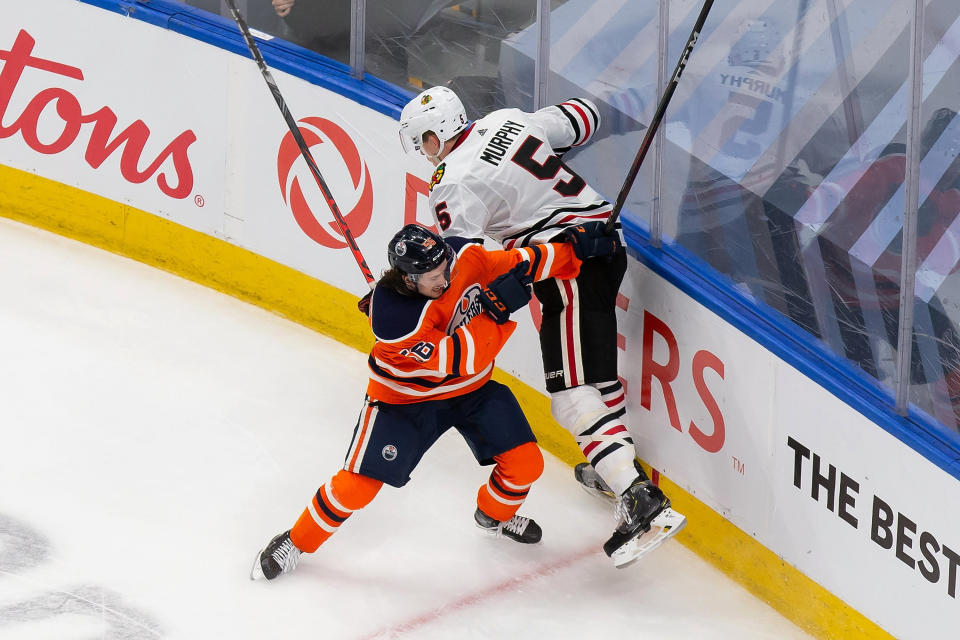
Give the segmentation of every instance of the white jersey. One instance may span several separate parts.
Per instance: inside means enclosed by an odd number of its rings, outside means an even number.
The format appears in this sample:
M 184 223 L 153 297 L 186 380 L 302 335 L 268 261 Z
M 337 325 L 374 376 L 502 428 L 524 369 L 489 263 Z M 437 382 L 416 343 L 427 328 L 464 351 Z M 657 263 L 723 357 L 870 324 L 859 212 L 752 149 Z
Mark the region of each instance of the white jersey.
M 599 112 L 590 101 L 579 99 L 571 100 L 530 113 L 515 109 L 498 110 L 478 120 L 465 130 L 457 144 L 437 168 L 431 181 L 429 201 L 443 234 L 474 238 L 490 237 L 508 249 L 547 242 L 567 226 L 590 220 L 605 220 L 613 207 L 561 161 L 559 156 L 571 147 L 583 144 L 594 134 L 599 123 Z

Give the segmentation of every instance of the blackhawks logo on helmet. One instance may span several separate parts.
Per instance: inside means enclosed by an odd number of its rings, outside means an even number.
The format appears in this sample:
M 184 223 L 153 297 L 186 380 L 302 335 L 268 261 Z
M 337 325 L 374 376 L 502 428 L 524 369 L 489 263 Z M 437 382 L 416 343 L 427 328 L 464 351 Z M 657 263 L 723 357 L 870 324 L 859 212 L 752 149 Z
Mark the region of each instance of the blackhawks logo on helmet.
M 422 97 L 420 101 L 422 105 L 425 105 L 429 103 L 433 99 L 431 95 L 427 94 Z
M 444 174 L 445 167 L 445 163 L 439 165 L 436 169 L 431 178 L 429 186 L 429 190 L 432 191 L 435 186 L 440 183 Z

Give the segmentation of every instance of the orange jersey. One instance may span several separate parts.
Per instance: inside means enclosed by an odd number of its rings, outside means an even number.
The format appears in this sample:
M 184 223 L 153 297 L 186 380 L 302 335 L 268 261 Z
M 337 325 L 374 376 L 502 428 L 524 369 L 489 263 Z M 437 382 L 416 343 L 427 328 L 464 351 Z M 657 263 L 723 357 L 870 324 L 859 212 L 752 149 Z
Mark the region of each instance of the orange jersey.
M 420 296 L 405 296 L 387 287 L 377 285 L 372 297 L 369 317 L 376 342 L 369 358 L 370 377 L 367 394 L 371 399 L 393 404 L 406 404 L 453 397 L 465 394 L 482 386 L 491 376 L 496 356 L 516 327 L 513 320 L 499 326 L 483 309 L 478 299 L 482 288 L 520 262 L 528 260 L 534 281 L 552 277 L 567 279 L 577 277 L 581 264 L 569 244 L 549 243 L 505 251 L 487 251 L 480 245 L 455 237 L 445 239 L 457 253 L 447 290 L 435 300 Z

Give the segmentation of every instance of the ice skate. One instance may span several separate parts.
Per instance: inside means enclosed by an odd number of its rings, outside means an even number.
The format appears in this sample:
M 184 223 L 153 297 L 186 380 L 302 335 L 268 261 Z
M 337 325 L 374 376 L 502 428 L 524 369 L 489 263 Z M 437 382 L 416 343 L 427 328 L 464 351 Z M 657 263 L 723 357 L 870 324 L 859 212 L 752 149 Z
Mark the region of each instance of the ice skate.
M 686 517 L 670 509 L 670 501 L 661 490 L 647 480 L 637 479 L 621 496 L 617 503 L 617 514 L 620 520 L 616 530 L 604 546 L 605 553 L 613 559 L 616 567 L 621 568 L 628 566 L 656 548 L 681 530 L 686 523 Z M 645 534 L 650 531 L 652 526 L 657 529 L 653 535 L 644 538 Z
M 498 521 L 485 514 L 478 508 L 475 513 L 475 519 L 477 526 L 492 534 L 526 544 L 538 543 L 541 539 L 542 531 L 540 527 L 533 519 L 516 515 L 506 521 Z
M 295 570 L 301 551 L 291 542 L 289 530 L 274 537 L 262 551 L 257 554 L 250 576 L 253 581 L 262 578 L 272 580 L 284 573 Z
M 667 540 L 677 534 L 686 524 L 686 517 L 670 508 L 664 508 L 650 523 L 651 533 L 641 534 L 634 537 L 614 551 L 611 556 L 617 568 L 624 568 L 634 563 L 657 548 Z

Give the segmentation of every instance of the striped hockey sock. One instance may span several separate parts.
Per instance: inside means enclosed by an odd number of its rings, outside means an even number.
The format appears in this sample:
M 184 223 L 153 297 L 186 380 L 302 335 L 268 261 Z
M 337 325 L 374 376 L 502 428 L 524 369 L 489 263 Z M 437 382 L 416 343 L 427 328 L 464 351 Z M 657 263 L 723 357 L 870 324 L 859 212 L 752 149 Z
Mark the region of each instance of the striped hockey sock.
M 506 521 L 515 515 L 525 499 L 533 482 L 541 475 L 543 468 L 543 457 L 537 445 L 531 442 L 519 446 L 495 457 L 496 465 L 490 475 L 488 482 L 479 489 L 477 499 L 478 508 L 488 516 L 498 521 Z
M 592 384 L 601 393 L 601 399 L 610 412 L 616 414 L 620 419 L 624 419 L 626 412 L 626 396 L 624 388 L 620 380 L 616 381 Z
M 589 462 L 612 490 L 619 496 L 630 485 L 637 475 L 633 462 L 635 455 L 633 441 L 621 419 L 614 412 L 604 416 L 588 428 L 575 436 L 578 444 Z
M 623 421 L 625 410 L 622 385 L 617 381 L 601 385 L 605 392 L 592 385 L 582 385 L 551 394 L 553 414 L 560 424 L 573 434 L 584 455 L 600 476 L 618 496 L 638 477 L 633 464 L 635 452 L 632 438 Z
M 374 479 L 341 469 L 328 483 L 321 486 L 290 532 L 291 541 L 302 551 L 312 553 L 324 542 L 356 511 L 367 505 L 376 495 L 383 483 Z

